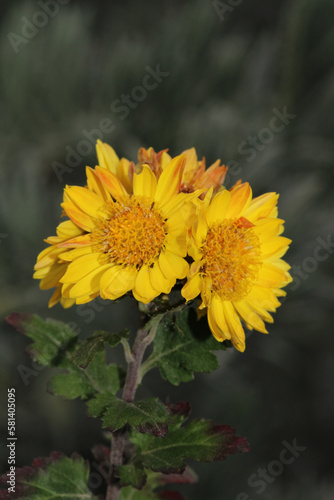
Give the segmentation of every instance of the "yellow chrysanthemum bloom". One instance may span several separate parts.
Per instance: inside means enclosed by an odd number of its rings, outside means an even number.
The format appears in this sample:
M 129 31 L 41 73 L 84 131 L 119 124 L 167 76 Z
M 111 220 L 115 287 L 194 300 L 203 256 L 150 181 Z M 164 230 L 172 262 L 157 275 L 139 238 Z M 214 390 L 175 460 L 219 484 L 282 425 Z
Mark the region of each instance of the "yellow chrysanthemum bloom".
M 178 193 L 185 161 L 184 157 L 179 156 L 170 161 L 158 180 L 150 168 L 144 165 L 141 172 L 133 174 L 133 185 L 130 194 L 117 176 L 106 166 L 99 166 L 94 169 L 87 167 L 87 187 L 67 186 L 64 193 L 63 209 L 70 220 L 60 225 L 57 232 L 58 236 L 45 240 L 52 246 L 40 253 L 37 260 L 34 277 L 42 280 L 41 284 L 42 288 L 58 287 L 50 302 L 51 306 L 60 299 L 66 305 L 86 303 L 100 294 L 102 298 L 114 300 L 131 291 L 136 299 L 146 304 L 162 293 L 169 293 L 177 280 L 185 278 L 190 267 L 184 258 L 187 254 L 188 232 L 193 221 L 194 211 L 193 201 L 202 191 L 190 194 Z M 67 236 L 60 233 L 66 223 Z
M 280 289 L 292 281 L 288 271 L 291 267 L 281 258 L 287 250 L 291 240 L 280 235 L 283 230 L 283 220 L 277 218 L 277 193 L 271 193 L 252 199 L 252 192 L 248 183 L 238 184 L 230 190 L 219 191 L 211 200 L 212 192 L 208 192 L 203 202 L 196 220 L 193 225 L 192 240 L 189 253 L 194 259 L 187 281 L 181 292 L 188 302 L 200 295 L 202 300 L 200 309 L 206 308 L 209 326 L 215 338 L 219 341 L 230 340 L 239 351 L 245 351 L 245 333 L 240 320 L 242 319 L 248 329 L 254 329 L 267 334 L 264 321 L 274 322 L 269 312 L 274 312 L 280 304 L 277 298 L 286 294 Z

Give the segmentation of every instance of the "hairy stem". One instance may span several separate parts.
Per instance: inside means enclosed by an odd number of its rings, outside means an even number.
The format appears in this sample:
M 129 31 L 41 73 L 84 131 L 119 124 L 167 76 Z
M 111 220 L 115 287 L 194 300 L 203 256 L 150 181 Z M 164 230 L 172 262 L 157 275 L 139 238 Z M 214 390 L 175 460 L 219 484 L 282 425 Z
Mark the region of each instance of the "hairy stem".
M 163 313 L 155 316 L 149 321 L 145 327 L 138 330 L 132 351 L 131 356 L 127 355 L 128 368 L 125 383 L 123 390 L 122 399 L 127 402 L 133 402 L 139 382 L 139 373 L 145 351 L 153 340 L 159 323 L 164 315 Z M 110 463 L 111 467 L 107 492 L 106 500 L 118 500 L 120 492 L 120 487 L 115 476 L 116 468 L 121 465 L 123 461 L 123 454 L 126 437 L 126 427 L 113 433 L 112 443 L 110 457 Z

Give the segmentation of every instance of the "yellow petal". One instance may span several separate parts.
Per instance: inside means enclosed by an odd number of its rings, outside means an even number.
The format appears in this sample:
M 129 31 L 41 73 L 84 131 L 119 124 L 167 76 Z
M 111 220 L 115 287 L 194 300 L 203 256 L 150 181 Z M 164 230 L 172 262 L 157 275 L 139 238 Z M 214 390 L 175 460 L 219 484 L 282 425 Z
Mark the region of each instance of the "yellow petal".
M 89 216 L 94 218 L 100 216 L 100 209 L 104 204 L 104 200 L 96 194 L 92 192 L 85 188 L 78 186 L 67 186 L 65 189 L 68 196 L 73 203 L 78 208 L 83 212 Z
M 161 206 L 165 205 L 172 198 L 178 193 L 180 187 L 182 176 L 183 171 L 185 163 L 185 157 L 181 155 L 172 159 L 165 169 L 163 171 L 159 179 L 155 195 L 155 200 L 159 202 Z
M 53 265 L 58 259 L 59 256 L 64 250 L 61 248 L 50 246 L 41 251 L 37 258 L 37 261 L 34 267 L 36 271 L 43 268 L 44 267 Z
M 270 287 L 279 287 L 282 283 L 286 283 L 287 279 L 287 275 L 286 272 L 271 264 L 266 262 L 265 261 L 259 271 L 258 279 L 257 284 L 261 286 Z
M 86 231 L 92 231 L 95 227 L 95 223 L 94 219 L 83 212 L 79 209 L 71 202 L 65 202 L 61 204 L 61 205 L 65 211 L 68 216 L 72 221 L 75 224 Z
M 277 236 L 267 241 L 261 245 L 261 249 L 262 257 L 263 259 L 267 259 L 270 257 L 278 255 L 282 250 L 284 250 L 283 254 L 279 255 L 282 256 L 286 251 L 291 241 L 290 239 L 283 237 Z
M 209 326 L 214 336 L 218 341 L 222 342 L 222 341 L 231 339 L 231 335 L 225 320 L 224 313 L 220 299 L 218 297 L 214 297 L 213 301 L 210 305 L 207 310 L 208 320 Z
M 106 271 L 110 268 L 110 264 L 106 264 L 108 265 L 101 266 L 95 269 L 81 279 L 70 289 L 69 294 L 69 298 L 77 298 L 86 295 L 91 295 L 97 292 L 99 292 L 100 288 L 100 282 L 101 278 Z
M 223 301 L 222 303 L 225 319 L 228 327 L 231 334 L 231 340 L 236 349 L 242 352 L 245 350 L 245 334 L 238 315 L 232 303 L 228 301 Z
M 61 297 L 61 286 L 58 286 L 57 288 L 51 297 L 49 301 L 48 306 L 50 308 L 54 306 L 54 305 L 60 301 Z
M 185 278 L 189 270 L 189 266 L 187 262 L 181 257 L 168 251 L 164 252 L 161 252 L 159 256 L 159 264 L 162 271 L 166 278 L 172 277 L 175 279 L 181 279 Z
M 66 220 L 68 221 L 64 221 L 58 225 L 57 230 L 57 235 L 61 238 L 65 240 L 66 239 L 77 237 L 83 233 L 82 229 L 76 225 L 70 220 Z
M 104 187 L 96 173 L 92 168 L 88 167 L 86 167 L 87 187 L 88 185 L 89 191 L 90 190 L 99 196 L 102 200 L 107 201 L 111 198 L 110 194 Z
M 99 140 L 97 140 L 96 150 L 98 159 L 98 162 L 100 166 L 116 174 L 116 168 L 119 162 L 119 159 L 113 148 L 109 145 Z
M 262 320 L 253 308 L 244 300 L 233 303 L 236 310 L 242 319 L 253 328 L 263 333 L 268 333 Z
M 201 277 L 199 273 L 198 273 L 193 276 L 189 278 L 188 279 L 187 283 L 185 284 L 181 290 L 181 295 L 188 301 L 192 300 L 198 296 L 201 292 L 201 284 L 202 282 Z
M 94 293 L 89 295 L 85 295 L 77 298 L 76 297 L 75 302 L 77 305 L 82 304 L 84 304 L 90 302 L 96 298 L 99 294 L 99 292 Z M 69 300 L 74 300 L 74 299 L 66 299 Z
M 206 220 L 208 225 L 211 226 L 217 222 L 220 222 L 226 218 L 226 214 L 230 204 L 231 200 L 231 193 L 227 189 L 216 194 L 211 201 L 206 213 Z
M 268 311 L 275 312 L 277 308 L 281 305 L 272 289 L 256 285 L 254 285 L 251 290 L 247 296 L 247 301 L 249 301 L 253 307 L 258 307 L 264 309 Z
M 103 276 L 100 282 L 101 294 L 102 298 L 107 299 L 116 300 L 114 299 L 120 297 L 132 289 L 134 285 L 137 274 L 137 270 L 133 267 L 112 266 Z
M 64 274 L 66 270 L 67 266 L 67 264 L 57 264 L 59 265 L 52 266 L 47 274 L 40 282 L 40 287 L 43 291 L 44 290 L 58 286 L 60 280 Z
M 153 288 L 161 293 L 169 294 L 172 288 L 175 283 L 175 279 L 169 279 L 165 277 L 161 270 L 158 262 L 155 262 L 154 266 L 151 268 L 149 268 L 149 274 L 152 287 Z
M 68 251 L 63 252 L 61 255 L 61 259 L 67 261 L 72 261 L 84 255 L 88 254 L 93 253 L 93 249 L 92 246 L 86 246 L 82 247 L 76 248 L 75 249 Z
M 147 265 L 144 265 L 139 271 L 136 278 L 135 283 L 133 290 L 133 294 L 136 299 L 141 302 L 146 303 L 151 301 L 160 294 L 158 291 L 153 288 L 151 283 L 149 269 Z
M 185 230 L 176 232 L 170 231 L 165 238 L 164 243 L 166 250 L 182 257 L 184 257 L 187 255 L 188 237 L 188 233 L 189 232 L 183 231 Z
M 232 219 L 241 217 L 249 205 L 251 201 L 252 195 L 252 191 L 248 183 L 245 183 L 238 186 L 231 191 L 231 199 L 230 204 L 226 213 L 226 219 Z
M 67 270 L 65 274 L 60 281 L 63 283 L 75 283 L 91 272 L 100 267 L 101 267 L 100 257 L 100 253 L 93 253 L 80 257 L 69 264 Z
M 90 233 L 80 236 L 75 238 L 69 239 L 59 244 L 58 245 L 59 248 L 63 250 L 67 248 L 76 248 L 87 247 L 92 245 L 92 238 Z
M 116 176 L 111 172 L 98 166 L 95 169 L 95 170 L 104 188 L 111 194 L 114 199 L 118 199 L 123 197 L 123 196 L 127 195 L 127 191 Z
M 133 174 L 133 169 L 134 167 L 133 162 L 131 162 L 125 158 L 122 158 L 119 163 L 117 167 L 116 174 L 120 181 L 122 185 L 123 185 L 127 192 L 131 194 L 133 190 L 133 185 L 131 181 L 131 178 Z
M 277 203 L 279 195 L 273 192 L 267 193 L 263 195 L 253 199 L 247 209 L 244 213 L 244 217 L 254 223 L 258 219 L 266 217 L 270 217 Z
M 266 218 L 255 221 L 255 226 L 253 226 L 253 231 L 259 236 L 261 243 L 263 243 L 279 235 L 281 231 L 282 226 L 285 220 L 274 218 Z
M 141 173 L 137 174 L 135 172 L 133 179 L 133 191 L 134 195 L 143 196 L 151 198 L 154 198 L 156 190 L 157 184 L 156 177 L 148 165 L 144 165 L 142 169 Z

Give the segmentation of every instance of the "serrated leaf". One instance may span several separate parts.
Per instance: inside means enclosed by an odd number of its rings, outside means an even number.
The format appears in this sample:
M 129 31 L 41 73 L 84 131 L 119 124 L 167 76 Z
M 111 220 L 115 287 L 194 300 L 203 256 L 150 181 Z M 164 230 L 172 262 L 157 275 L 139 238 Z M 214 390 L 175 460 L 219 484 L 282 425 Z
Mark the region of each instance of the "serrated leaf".
M 89 338 L 82 342 L 79 349 L 75 353 L 72 359 L 74 363 L 80 367 L 85 368 L 87 367 L 97 353 L 101 351 L 104 351 L 106 342 L 110 347 L 116 347 L 124 338 L 127 339 L 130 333 L 128 330 L 124 330 L 116 334 L 100 331 L 95 332 L 93 336 Z
M 102 417 L 103 423 L 103 427 L 107 427 L 113 432 L 123 427 L 127 424 L 142 433 L 147 432 L 156 436 L 162 437 L 166 435 L 168 431 L 168 424 L 170 421 L 170 416 L 166 406 L 159 402 L 157 398 L 152 398 L 143 400 L 136 402 L 126 402 L 114 396 L 112 393 L 105 392 L 98 395 L 88 402 L 88 411 L 91 416 L 96 417 Z
M 33 463 L 32 467 L 25 467 L 20 469 L 16 469 L 16 483 L 15 492 L 4 490 L 0 492 L 0 496 L 1 500 L 23 499 L 26 500 L 55 500 L 74 499 L 89 500 L 98 499 L 90 491 L 87 485 L 89 474 L 89 465 L 79 455 L 69 458 L 59 453 L 54 453 L 48 458 L 36 459 Z M 8 478 L 5 474 L 1 479 L 5 484 Z
M 85 400 L 91 397 L 97 393 L 101 393 L 105 391 L 109 391 L 115 394 L 120 389 L 122 382 L 122 375 L 118 367 L 114 364 L 106 365 L 104 352 L 98 352 L 95 356 L 91 363 L 84 369 L 77 367 L 72 361 L 68 360 L 66 364 L 67 373 L 63 373 L 55 376 L 49 384 L 49 390 L 52 394 L 70 399 L 74 399 L 80 397 Z
M 243 438 L 235 436 L 234 430 L 228 426 L 224 425 L 214 425 L 214 422 L 203 420 L 195 420 L 183 427 L 176 426 L 170 428 L 167 436 L 162 440 L 147 434 L 143 435 L 133 430 L 130 436 L 131 441 L 137 448 L 136 460 L 140 459 L 144 466 L 154 471 L 166 473 L 176 472 L 181 473 L 185 467 L 185 461 L 189 459 L 199 461 L 218 461 L 223 460 L 230 454 L 241 452 L 248 451 L 249 447 L 247 441 Z
M 62 322 L 51 319 L 44 320 L 36 315 L 14 313 L 7 318 L 7 322 L 13 326 L 19 331 L 34 341 L 28 348 L 30 354 L 34 360 L 43 366 L 62 366 L 63 361 L 66 357 L 68 352 L 73 350 L 77 342 L 78 338 L 77 333 L 68 325 Z
M 159 325 L 154 340 L 154 349 L 152 355 L 142 364 L 141 375 L 142 375 L 154 367 L 158 367 L 163 378 L 175 385 L 192 380 L 194 377 L 194 372 L 210 372 L 219 367 L 216 355 L 210 352 L 214 350 L 225 350 L 226 348 L 223 344 L 215 340 L 207 328 L 203 326 L 203 322 L 197 322 L 194 317 L 194 310 L 185 309 L 174 316 L 176 321 L 171 321 L 170 317 L 165 318 Z

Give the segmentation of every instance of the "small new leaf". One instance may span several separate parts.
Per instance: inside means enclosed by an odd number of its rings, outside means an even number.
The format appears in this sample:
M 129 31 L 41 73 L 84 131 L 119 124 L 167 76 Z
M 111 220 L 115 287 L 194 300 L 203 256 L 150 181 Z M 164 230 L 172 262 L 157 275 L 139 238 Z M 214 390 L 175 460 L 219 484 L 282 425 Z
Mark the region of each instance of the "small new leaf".
M 122 428 L 127 424 L 141 433 L 149 433 L 155 436 L 164 437 L 168 431 L 168 424 L 170 421 L 170 415 L 165 405 L 159 402 L 157 398 L 152 398 L 139 401 L 134 403 L 126 402 L 114 396 L 112 393 L 105 392 L 98 395 L 88 402 L 88 411 L 91 416 L 96 417 L 102 417 L 103 423 L 103 427 L 107 427 L 113 432 Z
M 128 339 L 130 331 L 124 330 L 116 334 L 100 331 L 95 332 L 93 336 L 81 343 L 80 347 L 75 353 L 72 359 L 75 364 L 82 368 L 86 368 L 91 361 L 98 352 L 104 351 L 106 342 L 110 347 L 115 347 L 124 339 Z
M 162 377 L 175 385 L 192 380 L 194 377 L 194 372 L 211 372 L 218 367 L 218 358 L 210 351 L 217 350 L 224 350 L 227 348 L 221 343 L 216 341 L 203 322 L 195 320 L 193 309 L 186 309 L 175 315 L 175 321 L 171 321 L 171 317 L 167 317 L 159 324 L 154 341 L 154 349 L 152 355 L 143 363 L 141 371 L 141 376 L 157 365 L 159 369 Z
M 41 458 L 37 459 L 33 462 L 32 467 L 25 467 L 20 469 L 16 469 L 15 486 L 14 491 L 8 489 L 0 491 L 0 500 L 6 500 L 18 499 L 27 500 L 61 500 L 66 498 L 70 499 L 91 500 L 98 499 L 89 490 L 87 484 L 89 476 L 89 465 L 78 455 L 69 458 L 60 453 L 54 453 L 48 458 Z M 1 480 L 5 485 L 8 479 L 8 475 L 2 475 Z

